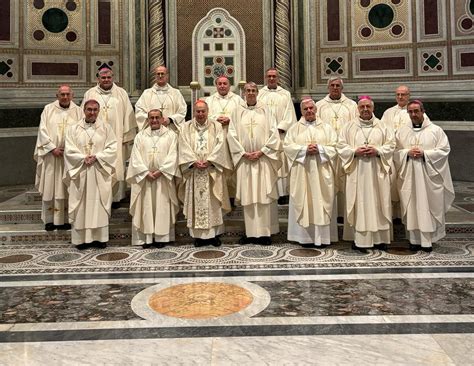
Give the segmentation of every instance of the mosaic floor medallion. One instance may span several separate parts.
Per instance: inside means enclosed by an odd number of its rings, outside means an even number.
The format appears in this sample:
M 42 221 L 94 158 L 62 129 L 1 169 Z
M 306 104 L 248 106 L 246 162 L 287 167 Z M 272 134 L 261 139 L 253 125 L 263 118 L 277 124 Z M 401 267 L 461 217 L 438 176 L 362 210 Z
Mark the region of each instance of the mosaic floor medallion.
M 226 283 L 210 283 L 199 282 L 187 284 L 177 285 L 158 291 L 149 298 L 148 304 L 150 308 L 159 313 L 165 315 L 178 318 L 191 319 L 209 319 L 228 315 L 236 313 L 244 309 L 252 303 L 253 297 L 249 291 L 237 285 Z
M 11 263 L 18 263 L 27 261 L 33 258 L 33 256 L 32 255 L 24 254 L 20 254 L 18 255 L 13 255 L 7 256 L 0 258 L 0 263 L 6 264 Z

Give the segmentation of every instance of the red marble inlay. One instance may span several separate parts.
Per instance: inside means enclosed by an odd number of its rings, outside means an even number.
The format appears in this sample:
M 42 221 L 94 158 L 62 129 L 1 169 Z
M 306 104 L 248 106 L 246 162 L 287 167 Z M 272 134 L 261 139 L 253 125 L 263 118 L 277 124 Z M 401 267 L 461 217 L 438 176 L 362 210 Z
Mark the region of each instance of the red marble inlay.
M 461 67 L 473 67 L 474 65 L 474 53 L 461 53 L 460 55 L 461 63 Z
M 11 37 L 10 30 L 10 0 L 0 0 L 0 41 L 10 41 Z
M 426 35 L 438 35 L 438 0 L 424 0 L 424 27 Z
M 402 56 L 398 56 L 396 57 L 392 57 L 370 58 L 361 58 L 359 61 L 360 67 L 360 71 L 373 71 L 396 70 L 406 70 L 406 58 Z
M 37 75 L 46 76 L 50 75 L 79 76 L 79 63 L 59 63 L 37 62 L 32 62 L 32 75 Z
M 339 4 L 339 0 L 327 0 L 327 27 L 328 41 L 340 41 L 340 23 Z
M 98 2 L 98 44 L 111 44 L 111 5 L 110 1 L 104 0 Z

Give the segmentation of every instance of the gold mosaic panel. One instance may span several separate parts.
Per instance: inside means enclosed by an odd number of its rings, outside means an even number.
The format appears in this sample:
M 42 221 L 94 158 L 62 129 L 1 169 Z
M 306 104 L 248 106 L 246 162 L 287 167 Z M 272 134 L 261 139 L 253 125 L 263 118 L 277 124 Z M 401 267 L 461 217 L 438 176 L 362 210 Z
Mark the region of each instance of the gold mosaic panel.
M 33 1 L 28 1 L 28 5 L 25 8 L 25 47 L 32 49 L 45 49 L 52 48 L 56 50 L 84 50 L 86 45 L 86 24 L 85 17 L 86 11 L 85 6 L 85 2 L 81 1 L 75 1 L 77 8 L 73 11 L 66 9 L 66 2 L 59 0 L 45 0 L 45 6 L 41 9 L 36 9 L 33 4 Z M 58 33 L 51 32 L 46 29 L 42 22 L 43 15 L 47 10 L 54 8 L 62 10 L 67 15 L 68 23 L 67 27 L 62 31 Z M 70 41 L 66 38 L 68 34 L 75 34 L 77 39 Z M 40 40 L 35 39 L 35 31 L 43 38 Z
M 365 7 L 361 5 L 362 1 L 356 1 L 352 2 L 352 17 L 348 20 L 352 22 L 352 41 L 354 46 L 370 46 L 386 44 L 396 44 L 408 42 L 412 41 L 411 20 L 411 2 L 408 0 L 402 0 L 397 4 L 393 4 L 391 0 L 370 1 L 370 5 Z M 369 16 L 370 11 L 376 6 L 379 6 L 383 4 L 391 8 L 393 12 L 393 19 L 388 25 L 383 28 L 377 28 L 370 23 Z
M 249 291 L 239 286 L 226 283 L 208 283 L 199 282 L 195 283 L 187 284 L 173 286 L 162 290 L 151 296 L 148 302 L 150 308 L 159 313 L 172 317 L 190 319 L 206 319 L 224 316 L 236 313 L 244 309 L 252 303 L 253 297 Z
M 263 83 L 264 65 L 263 24 L 262 1 L 258 0 L 244 3 L 231 0 L 215 1 L 217 0 L 177 0 L 176 8 L 177 10 L 177 36 L 178 58 L 178 85 L 188 85 L 192 80 L 192 37 L 193 31 L 197 23 L 212 9 L 216 7 L 220 7 L 225 9 L 241 24 L 245 31 L 246 41 L 246 79 L 254 81 L 259 84 Z

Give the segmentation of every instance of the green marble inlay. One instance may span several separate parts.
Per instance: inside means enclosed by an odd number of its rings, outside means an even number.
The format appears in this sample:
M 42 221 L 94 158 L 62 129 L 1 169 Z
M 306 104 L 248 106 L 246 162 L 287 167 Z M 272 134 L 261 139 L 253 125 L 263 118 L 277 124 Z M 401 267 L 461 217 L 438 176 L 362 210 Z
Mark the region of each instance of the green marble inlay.
M 63 10 L 56 8 L 51 8 L 46 10 L 42 17 L 42 23 L 45 28 L 50 32 L 55 33 L 59 33 L 63 31 L 67 28 L 68 24 L 68 18 L 66 14 Z
M 435 55 L 431 55 L 426 59 L 425 63 L 431 68 L 432 68 L 436 67 L 440 62 L 439 59 L 434 56 Z
M 369 12 L 369 21 L 371 25 L 377 28 L 385 28 L 391 24 L 394 18 L 394 11 L 389 5 L 385 4 L 378 4 L 373 7 Z

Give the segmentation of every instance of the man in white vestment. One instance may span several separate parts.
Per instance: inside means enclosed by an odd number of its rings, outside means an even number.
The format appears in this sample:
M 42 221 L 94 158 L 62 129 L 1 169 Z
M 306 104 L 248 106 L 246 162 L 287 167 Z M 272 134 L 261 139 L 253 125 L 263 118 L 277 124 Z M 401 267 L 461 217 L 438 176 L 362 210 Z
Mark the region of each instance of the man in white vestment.
M 132 217 L 132 245 L 141 245 L 144 249 L 152 246 L 162 248 L 175 240 L 175 228 L 176 216 L 179 210 L 179 205 L 175 178 L 179 176 L 177 141 L 178 135 L 163 125 L 163 117 L 160 110 L 154 109 L 148 112 L 146 127 L 137 134 L 130 159 L 127 175 L 127 181 L 131 186 L 131 192 L 130 213 Z
M 391 239 L 391 225 L 392 221 L 390 191 L 390 170 L 395 144 L 393 131 L 384 124 L 373 115 L 374 104 L 370 97 L 362 96 L 358 103 L 359 117 L 345 125 L 340 131 L 337 147 L 345 176 L 346 218 L 344 225 L 344 240 L 354 240 L 353 248 L 365 252 L 367 248 L 372 248 L 375 244 L 380 250 L 385 250 Z
M 328 79 L 327 85 L 328 89 L 328 94 L 316 103 L 317 111 L 317 117 L 326 123 L 330 124 L 339 136 L 341 128 L 358 117 L 357 105 L 354 101 L 350 99 L 342 92 L 344 87 L 342 78 L 336 76 Z M 336 221 L 338 217 L 344 218 L 345 211 L 344 204 L 345 200 L 344 191 L 345 183 L 344 178 L 345 176 L 342 168 L 340 159 L 337 158 L 335 164 L 335 173 L 336 195 L 333 212 L 332 221 Z M 338 236 L 337 227 L 332 226 L 331 235 L 332 241 L 338 241 Z
M 257 100 L 265 104 L 270 110 L 275 118 L 280 136 L 280 141 L 284 140 L 286 131 L 293 125 L 296 123 L 296 116 L 293 103 L 290 92 L 279 86 L 279 75 L 277 69 L 271 68 L 266 71 L 265 80 L 266 78 L 266 85 L 259 92 Z M 284 152 L 281 150 L 280 157 L 282 165 L 279 171 L 278 190 L 279 197 L 278 204 L 288 204 L 288 182 L 287 178 L 288 172 L 288 164 Z
M 224 139 L 227 140 L 228 126 L 230 122 L 231 116 L 236 107 L 243 102 L 242 98 L 237 94 L 230 91 L 230 83 L 228 78 L 224 76 L 221 76 L 216 79 L 216 86 L 217 92 L 205 99 L 209 109 L 209 119 L 214 120 L 221 124 L 223 131 Z M 232 200 L 235 196 L 235 179 L 234 175 L 229 175 L 227 179 L 228 193 Z
M 244 86 L 245 96 L 245 102 L 235 110 L 230 123 L 228 137 L 229 147 L 235 168 L 237 182 L 236 193 L 236 204 L 243 206 L 246 234 L 240 240 L 240 244 L 255 243 L 266 245 L 271 245 L 271 235 L 279 232 L 278 209 L 277 205 L 278 193 L 276 184 L 278 177 L 278 171 L 282 165 L 279 156 L 281 144 L 276 122 L 270 110 L 262 103 L 257 101 L 258 89 L 256 83 L 250 82 Z
M 155 70 L 155 83 L 151 88 L 145 89 L 135 105 L 135 111 L 136 119 L 139 129 L 143 128 L 148 112 L 152 109 L 157 109 L 161 111 L 164 117 L 163 125 L 176 131 L 185 120 L 187 109 L 186 103 L 180 91 L 172 87 L 168 82 L 168 69 L 164 66 L 158 66 Z
M 225 231 L 223 215 L 230 211 L 230 204 L 227 190 L 226 175 L 230 174 L 232 167 L 231 161 L 226 151 L 227 147 L 224 138 L 221 124 L 208 118 L 208 107 L 205 101 L 199 99 L 194 106 L 194 118 L 183 124 L 179 134 L 179 163 L 183 178 L 183 183 L 180 187 L 179 197 L 183 203 L 183 211 L 191 237 L 195 239 L 193 244 L 197 247 L 208 245 L 221 246 L 221 241 L 219 237 Z
M 105 67 L 99 70 L 98 77 L 98 85 L 88 90 L 84 95 L 82 106 L 83 108 L 85 101 L 93 99 L 98 101 L 100 105 L 100 119 L 105 122 L 111 125 L 117 140 L 117 156 L 113 192 L 112 208 L 120 208 L 120 201 L 126 197 L 126 184 L 125 180 L 126 172 L 126 162 L 130 155 L 133 141 L 136 135 L 137 126 L 133 109 L 126 90 L 120 87 L 114 82 L 112 70 Z
M 116 164 L 117 143 L 112 126 L 98 118 L 100 107 L 99 102 L 95 100 L 89 100 L 84 103 L 84 119 L 73 125 L 67 131 L 64 155 L 65 163 L 65 170 L 64 181 L 68 187 L 69 199 L 69 220 L 72 225 L 71 238 L 72 243 L 79 249 L 85 249 L 91 246 L 106 248 L 109 236 L 109 219 L 111 212 L 113 178 Z
M 445 215 L 454 200 L 454 191 L 449 167 L 448 158 L 450 147 L 448 139 L 444 131 L 438 126 L 432 123 L 426 115 L 421 101 L 416 100 L 409 103 L 407 108 L 411 123 L 400 127 L 396 134 L 396 141 L 397 145 L 394 156 L 394 160 L 398 173 L 397 184 L 400 198 L 402 219 L 408 233 L 410 244 L 410 249 L 415 251 L 419 248 L 427 252 L 432 252 L 432 243 L 442 239 L 445 235 Z
M 67 188 L 62 180 L 64 168 L 64 149 L 66 132 L 68 127 L 78 122 L 82 117 L 82 110 L 72 101 L 73 97 L 73 92 L 70 87 L 66 85 L 61 85 L 56 93 L 57 100 L 45 106 L 41 116 L 34 156 L 37 163 L 35 185 L 42 197 L 42 219 L 45 225 L 45 231 L 51 231 L 56 229 L 63 230 L 67 230 L 71 228 L 67 218 Z
M 333 167 L 336 157 L 336 148 L 337 136 L 335 130 L 329 125 L 316 118 L 316 109 L 315 102 L 311 99 L 304 99 L 301 103 L 302 118 L 288 130 L 283 144 L 285 153 L 289 162 L 290 192 L 288 227 L 288 240 L 300 242 L 304 247 L 325 246 L 330 244 L 330 226 L 335 192 L 334 173 Z

